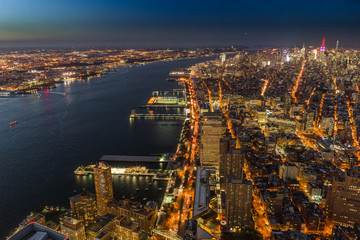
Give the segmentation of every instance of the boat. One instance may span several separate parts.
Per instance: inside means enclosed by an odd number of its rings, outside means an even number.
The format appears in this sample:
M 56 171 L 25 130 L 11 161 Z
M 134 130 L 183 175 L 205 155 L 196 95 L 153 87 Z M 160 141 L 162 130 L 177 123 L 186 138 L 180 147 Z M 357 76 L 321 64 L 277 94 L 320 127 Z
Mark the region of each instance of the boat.
M 9 123 L 9 127 L 13 127 L 17 125 L 17 121 L 14 121 Z
M 162 190 L 162 188 L 158 188 L 158 190 Z
M 95 165 L 90 165 L 86 166 L 79 166 L 74 172 L 75 175 L 86 176 L 91 175 L 89 174 L 93 174 L 94 169 Z
M 136 191 L 139 191 L 141 189 L 137 188 L 136 187 Z
M 146 201 L 147 199 L 148 198 L 143 198 L 143 201 Z
M 146 191 L 150 190 L 148 189 L 150 188 L 145 188 Z

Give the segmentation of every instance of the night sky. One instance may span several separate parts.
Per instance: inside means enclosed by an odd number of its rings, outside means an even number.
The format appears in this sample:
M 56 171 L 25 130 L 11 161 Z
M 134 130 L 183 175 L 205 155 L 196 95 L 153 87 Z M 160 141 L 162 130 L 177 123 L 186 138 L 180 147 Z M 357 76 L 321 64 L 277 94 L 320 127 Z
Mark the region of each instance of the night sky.
M 340 45 L 348 47 L 360 47 L 360 0 L 305 0 L 301 1 L 289 0 L 227 0 L 220 1 L 186 0 L 0 0 L 0 47 L 15 46 L 106 46 L 133 47 L 184 47 L 240 45 L 257 46 L 283 46 L 288 47 L 296 45 L 300 46 L 304 43 L 317 46 L 321 44 L 321 37 L 326 36 L 328 47 L 334 47 L 336 40 L 340 40 Z

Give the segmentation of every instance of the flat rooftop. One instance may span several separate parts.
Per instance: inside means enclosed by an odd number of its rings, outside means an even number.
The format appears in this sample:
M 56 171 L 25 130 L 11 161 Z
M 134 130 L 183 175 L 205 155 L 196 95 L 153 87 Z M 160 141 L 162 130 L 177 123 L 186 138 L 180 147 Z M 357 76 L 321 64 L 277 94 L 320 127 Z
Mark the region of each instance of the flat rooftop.
M 210 192 L 209 179 L 208 181 L 209 176 L 209 172 L 206 169 L 202 168 L 198 168 L 200 169 L 197 169 L 195 190 L 194 201 L 193 216 L 195 217 L 205 212 L 209 209 Z
M 162 162 L 169 162 L 169 160 L 162 159 L 160 156 L 137 156 L 119 155 L 104 155 L 98 160 L 101 161 L 108 161 L 127 162 L 157 162 L 155 163 Z

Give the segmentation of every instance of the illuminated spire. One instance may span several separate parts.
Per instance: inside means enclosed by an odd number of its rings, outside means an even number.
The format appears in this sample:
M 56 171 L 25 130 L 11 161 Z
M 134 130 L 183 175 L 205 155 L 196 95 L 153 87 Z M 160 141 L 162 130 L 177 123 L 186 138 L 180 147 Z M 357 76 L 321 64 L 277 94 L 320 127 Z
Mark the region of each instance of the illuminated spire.
M 322 42 L 322 44 L 320 48 L 320 51 L 325 51 L 325 37 L 323 37 Z

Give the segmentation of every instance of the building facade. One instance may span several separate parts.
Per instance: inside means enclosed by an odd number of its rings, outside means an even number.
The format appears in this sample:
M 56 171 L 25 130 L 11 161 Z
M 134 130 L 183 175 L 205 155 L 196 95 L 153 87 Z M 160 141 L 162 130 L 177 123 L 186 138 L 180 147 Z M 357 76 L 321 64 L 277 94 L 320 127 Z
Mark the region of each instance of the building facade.
M 347 227 L 352 227 L 356 224 L 360 224 L 360 176 L 359 172 L 352 172 L 348 171 L 345 175 L 345 179 L 339 179 L 333 181 L 331 189 L 328 193 L 326 201 L 326 205 L 327 215 L 328 219 L 332 221 L 336 225 Z
M 250 181 L 243 181 L 242 179 L 236 178 L 233 176 L 227 176 L 226 199 L 226 215 L 227 223 L 230 228 L 253 228 L 253 223 L 251 210 L 252 204 L 252 194 L 253 186 Z
M 61 232 L 69 237 L 69 239 L 74 240 L 86 240 L 85 229 L 85 228 L 81 221 L 78 220 L 70 217 L 66 217 L 61 224 Z
M 202 120 L 200 152 L 200 158 L 201 166 L 219 167 L 220 157 L 220 139 L 223 133 L 224 128 L 221 114 L 211 113 L 205 113 Z
M 112 201 L 113 199 L 113 192 L 112 179 L 111 168 L 101 161 L 95 168 L 94 166 L 94 177 L 96 194 L 97 204 L 98 213 L 100 216 L 105 215 L 108 211 L 108 203 Z
M 83 221 L 84 225 L 87 226 L 95 222 L 96 217 L 98 216 L 97 209 L 96 195 L 87 191 L 84 191 L 83 193 L 73 196 L 69 198 L 70 202 L 70 209 L 71 207 L 70 213 L 73 218 Z

